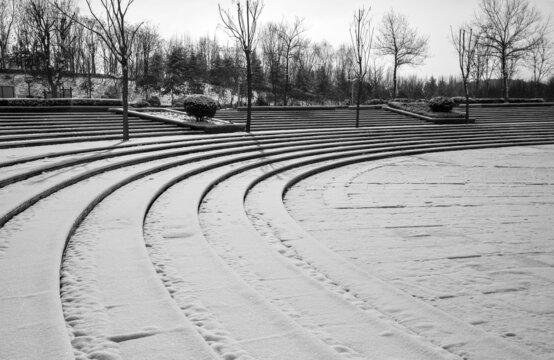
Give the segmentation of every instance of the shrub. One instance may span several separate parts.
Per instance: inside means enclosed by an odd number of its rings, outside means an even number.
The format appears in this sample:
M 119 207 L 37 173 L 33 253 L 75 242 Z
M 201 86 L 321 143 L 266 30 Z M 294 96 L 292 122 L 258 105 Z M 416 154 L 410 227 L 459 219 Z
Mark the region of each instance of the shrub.
M 395 102 L 402 103 L 407 103 L 411 102 L 411 100 L 407 98 L 395 98 L 389 101 Z
M 429 100 L 428 104 L 431 111 L 436 112 L 451 112 L 451 111 L 454 106 L 454 102 L 451 98 L 439 96 L 440 97 L 435 97 Z
M 118 98 L 119 96 L 119 91 L 116 86 L 112 85 L 107 88 L 102 96 L 104 98 L 112 99 L 114 98 Z
M 52 98 L 48 99 L 36 98 L 4 98 L 0 100 L 0 106 L 22 107 L 34 107 L 65 106 L 104 106 L 108 107 L 113 106 L 122 106 L 122 101 L 118 99 L 114 99 L 76 98 L 58 98 L 60 99 Z
M 181 108 L 184 106 L 184 102 L 185 98 L 183 97 L 177 97 L 179 98 L 175 98 L 172 103 L 172 107 Z
M 364 102 L 364 105 L 377 105 L 386 104 L 387 102 L 385 100 L 381 99 L 373 98 L 375 99 L 370 99 Z
M 212 99 L 206 96 L 202 95 L 189 95 L 184 100 L 184 109 L 187 114 L 196 118 L 197 121 L 201 121 L 205 118 L 211 118 L 215 116 L 217 110 L 217 106 L 216 102 Z
M 161 102 L 159 97 L 157 96 L 150 96 L 146 101 L 151 105 L 149 106 L 155 107 L 159 107 L 161 106 Z
M 269 104 L 265 97 L 264 97 L 260 95 L 256 100 L 255 105 L 256 106 L 269 106 Z
M 542 98 L 510 98 L 509 101 L 509 103 L 541 103 L 546 101 Z
M 149 102 L 144 100 L 140 100 L 140 101 L 135 102 L 129 105 L 132 107 L 135 108 L 141 108 L 150 107 L 150 103 Z
M 500 104 L 504 103 L 504 98 L 469 98 L 469 104 Z M 546 101 L 541 98 L 510 98 L 508 103 L 540 103 Z M 451 98 L 457 104 L 465 104 L 465 97 L 459 96 Z
M 437 113 L 432 111 L 427 103 L 421 102 L 404 103 L 396 102 L 389 102 L 388 106 L 393 108 L 432 118 L 463 118 L 465 115 L 457 112 L 441 112 Z

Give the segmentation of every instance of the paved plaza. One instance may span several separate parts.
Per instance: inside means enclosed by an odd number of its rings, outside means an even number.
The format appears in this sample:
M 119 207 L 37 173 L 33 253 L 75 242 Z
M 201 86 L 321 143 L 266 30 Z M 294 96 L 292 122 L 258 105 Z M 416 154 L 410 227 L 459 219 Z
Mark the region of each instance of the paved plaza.
M 192 134 L 134 139 L 128 142 L 109 140 L 83 142 L 78 139 L 46 139 L 0 148 L 0 288 L 0 354 L 7 359 L 169 359 L 228 360 L 419 359 L 551 359 L 553 352 L 553 257 L 554 149 L 551 123 L 528 123 L 326 129 L 207 135 Z
M 286 196 L 287 209 L 301 225 L 326 246 L 368 272 L 439 309 L 488 332 L 494 333 L 547 359 L 553 355 L 554 328 L 554 146 L 533 146 L 434 153 L 352 165 L 313 176 L 293 187 Z

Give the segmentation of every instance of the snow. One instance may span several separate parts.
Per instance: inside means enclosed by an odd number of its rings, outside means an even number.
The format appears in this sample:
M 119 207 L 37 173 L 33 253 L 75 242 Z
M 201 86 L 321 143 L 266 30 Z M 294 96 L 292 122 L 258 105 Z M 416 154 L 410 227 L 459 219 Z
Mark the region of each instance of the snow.
M 194 359 L 213 359 L 212 353 L 172 301 L 165 288 L 160 283 L 156 272 L 152 267 L 142 239 L 142 219 L 153 193 L 159 184 L 147 178 L 120 189 L 97 207 L 87 218 L 69 243 L 62 272 L 62 301 L 65 316 L 69 326 L 76 357 L 95 359 L 99 347 L 109 359 L 140 358 L 142 351 L 148 349 L 147 358 L 180 358 L 185 354 Z M 166 180 L 174 175 L 166 173 L 160 180 Z M 130 196 L 138 192 L 141 196 Z M 97 229 L 100 222 L 103 226 Z
M 231 122 L 226 120 L 215 118 L 206 118 L 199 122 L 192 116 L 187 115 L 186 113 L 174 110 L 168 111 L 159 110 L 155 111 L 150 111 L 146 110 L 144 111 L 140 111 L 146 114 L 160 117 L 172 120 L 175 120 L 190 123 L 205 123 L 216 124 L 220 125 L 231 124 Z
M 307 160 L 316 160 L 318 145 L 307 142 L 282 153 L 265 146 L 261 154 L 255 145 L 238 155 L 227 149 L 212 149 L 205 158 L 166 149 L 152 152 L 166 157 L 103 172 L 51 194 L 0 227 L 0 358 L 15 359 L 318 359 L 549 359 L 554 352 L 554 259 L 553 224 L 554 146 L 540 146 L 436 153 L 357 163 L 311 176 L 295 185 L 281 198 L 290 180 L 334 161 L 307 164 Z M 99 169 L 145 156 L 130 154 L 65 167 L 1 188 L 0 214 L 54 185 Z M 98 143 L 0 151 L 0 161 L 58 152 L 96 148 Z M 37 160 L 7 168 L 0 178 L 103 152 L 98 151 Z M 105 190 L 137 174 L 145 175 L 108 194 Z M 66 239 L 75 220 L 90 210 L 72 236 Z M 254 185 L 251 181 L 283 168 L 289 168 Z M 85 206 L 99 196 L 107 196 L 91 210 Z M 170 169 L 147 174 L 149 170 L 174 164 Z
M 440 153 L 401 158 L 378 167 L 376 163 L 358 164 L 314 176 L 293 187 L 286 197 L 287 208 L 295 219 L 321 243 L 366 271 L 375 275 L 413 296 L 481 329 L 501 337 L 546 359 L 553 355 L 554 291 L 552 280 L 553 243 L 554 167 L 553 146 L 534 147 Z

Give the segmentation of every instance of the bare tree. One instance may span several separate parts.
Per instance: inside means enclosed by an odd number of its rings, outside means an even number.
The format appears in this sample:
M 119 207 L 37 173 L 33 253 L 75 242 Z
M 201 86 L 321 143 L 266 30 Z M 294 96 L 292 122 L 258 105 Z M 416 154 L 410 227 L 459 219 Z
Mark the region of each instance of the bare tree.
M 148 98 L 148 92 L 151 88 L 155 88 L 158 81 L 151 71 L 151 58 L 155 53 L 160 51 L 161 45 L 160 36 L 157 27 L 145 23 L 137 33 L 136 38 L 133 44 L 135 59 L 133 66 L 129 65 L 131 77 L 136 79 L 136 84 L 137 88 L 141 88 L 145 93 L 145 97 Z
M 369 17 L 369 12 L 371 9 L 362 8 L 355 11 L 353 21 L 350 27 L 350 34 L 352 45 L 354 60 L 357 66 L 354 69 L 354 73 L 357 80 L 358 88 L 356 106 L 356 118 L 355 127 L 359 128 L 359 116 L 362 84 L 366 75 L 367 75 L 373 38 L 373 31 Z
M 83 58 L 83 62 L 84 72 L 87 76 L 87 81 L 85 86 L 88 93 L 89 98 L 92 98 L 93 84 L 92 79 L 92 75 L 96 73 L 96 57 L 98 42 L 98 38 L 94 32 L 84 28 L 85 27 L 80 27 L 84 30 L 83 33 L 83 44 L 81 44 L 81 49 Z M 95 28 L 95 22 L 91 19 L 86 19 L 86 18 L 81 20 L 86 23 L 87 23 L 90 28 Z
M 534 6 L 527 0 L 481 0 L 480 7 L 480 12 L 477 16 L 476 21 L 481 31 L 481 37 L 492 50 L 492 55 L 498 58 L 501 67 L 502 89 L 502 96 L 507 102 L 509 98 L 509 86 L 510 70 L 515 71 L 515 64 L 540 43 L 541 35 L 545 26 L 542 22 L 542 16 Z M 514 66 L 511 70 L 510 63 Z
M 129 69 L 129 62 L 132 52 L 132 45 L 136 35 L 142 24 L 142 22 L 137 25 L 130 25 L 126 22 L 126 18 L 129 7 L 133 4 L 135 0 L 99 0 L 103 13 L 103 18 L 97 15 L 91 0 L 85 0 L 91 16 L 94 21 L 94 26 L 87 22 L 81 21 L 75 16 L 73 17 L 77 23 L 86 28 L 97 35 L 104 43 L 121 67 L 122 77 L 123 128 L 123 141 L 129 140 L 128 101 Z M 63 12 L 65 11 L 57 4 L 58 9 Z
M 480 39 L 476 44 L 475 54 L 471 68 L 472 73 L 471 76 L 475 83 L 474 88 L 477 93 L 481 93 L 482 83 L 484 81 L 486 88 L 485 92 L 488 93 L 489 86 L 495 70 L 497 59 L 492 55 L 491 48 L 487 45 L 487 41 L 485 40 L 476 33 L 476 38 Z
M 7 56 L 8 44 L 9 46 L 16 14 L 15 7 L 15 0 L 0 0 L 0 68 L 7 68 Z
M 37 69 L 40 75 L 44 77 L 50 89 L 52 98 L 58 97 L 58 90 L 62 83 L 63 74 L 68 70 L 70 48 L 74 39 L 73 32 L 75 7 L 72 0 L 62 0 L 54 7 L 46 0 L 30 0 L 24 5 L 23 12 L 27 26 L 27 30 L 30 35 L 30 44 L 38 44 L 38 47 L 34 47 Z
M 393 98 L 397 96 L 397 71 L 403 65 L 410 65 L 414 66 L 421 65 L 427 57 L 428 43 L 428 37 L 418 35 L 417 30 L 409 26 L 407 17 L 401 14 L 396 13 L 392 10 L 385 14 L 376 37 L 376 47 L 382 55 L 389 55 L 393 57 Z
M 284 70 L 285 74 L 285 80 L 283 98 L 284 106 L 287 106 L 288 98 L 288 93 L 290 82 L 290 67 L 293 57 L 297 56 L 298 51 L 303 48 L 305 43 L 301 35 L 305 32 L 303 21 L 305 20 L 299 18 L 295 18 L 295 21 L 291 24 L 284 22 L 281 23 L 278 29 L 279 36 L 282 42 L 283 50 L 283 57 L 285 62 L 285 66 Z
M 532 72 L 532 78 L 535 88 L 535 96 L 538 96 L 538 89 L 541 81 L 554 73 L 554 44 L 543 34 L 539 43 L 529 53 L 525 60 L 526 67 Z
M 278 34 L 278 24 L 270 23 L 263 27 L 261 34 L 261 42 L 263 57 L 267 71 L 269 80 L 274 99 L 274 104 L 277 105 L 277 93 L 280 80 L 283 45 Z
M 246 9 L 243 8 L 240 0 L 236 1 L 236 11 L 234 15 L 228 10 L 224 10 L 218 5 L 220 17 L 224 29 L 230 37 L 235 39 L 240 45 L 245 56 L 246 62 L 247 86 L 247 115 L 246 132 L 250 132 L 251 122 L 252 100 L 252 53 L 254 46 L 259 17 L 263 8 L 263 2 L 260 0 L 246 0 L 245 5 Z
M 458 55 L 458 61 L 462 77 L 464 92 L 466 101 L 465 110 L 465 115 L 466 121 L 469 121 L 469 91 L 468 87 L 469 81 L 469 77 L 472 72 L 472 67 L 475 63 L 475 56 L 478 43 L 478 38 L 473 33 L 473 29 L 462 26 L 458 28 L 458 32 L 457 35 L 451 27 L 451 39 Z
M 350 85 L 352 71 L 354 66 L 351 46 L 344 43 L 338 46 L 336 51 L 335 60 L 336 60 L 334 72 L 335 72 L 335 83 L 337 90 L 338 101 L 343 101 L 347 98 L 350 99 L 349 103 L 354 103 L 353 98 L 353 81 Z
M 371 58 L 372 66 L 369 67 L 368 79 L 373 92 L 373 96 L 377 98 L 382 98 L 386 88 L 385 79 L 385 75 L 386 71 L 384 65 L 378 63 L 377 59 L 374 57 Z

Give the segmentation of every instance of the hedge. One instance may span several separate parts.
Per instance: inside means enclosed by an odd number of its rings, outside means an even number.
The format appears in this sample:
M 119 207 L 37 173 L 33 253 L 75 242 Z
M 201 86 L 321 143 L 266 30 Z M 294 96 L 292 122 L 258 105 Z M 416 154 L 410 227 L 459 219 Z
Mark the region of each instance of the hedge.
M 29 107 L 66 106 L 104 106 L 108 107 L 115 106 L 122 106 L 122 101 L 119 99 L 107 99 L 73 98 L 45 99 L 23 98 L 4 98 L 0 100 L 0 106 L 14 106 L 12 107 L 21 106 Z
M 500 104 L 505 103 L 503 98 L 469 98 L 469 104 Z M 509 98 L 508 103 L 540 103 L 545 102 L 543 98 Z M 466 100 L 465 97 L 458 96 L 456 97 L 452 97 L 452 99 L 457 105 L 461 104 L 465 104 Z

